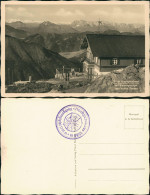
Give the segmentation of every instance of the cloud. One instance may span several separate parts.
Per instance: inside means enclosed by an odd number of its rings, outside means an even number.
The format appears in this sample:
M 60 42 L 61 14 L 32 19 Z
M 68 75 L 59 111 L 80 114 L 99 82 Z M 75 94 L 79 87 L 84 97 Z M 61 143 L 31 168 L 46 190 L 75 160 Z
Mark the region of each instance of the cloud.
M 12 12 L 18 13 L 19 11 L 19 13 L 22 12 L 27 12 L 27 10 L 25 8 L 21 7 L 10 7 L 6 6 L 6 12 L 9 12 L 7 13 Z
M 139 23 L 144 24 L 144 7 L 139 5 L 135 6 L 131 6 L 111 5 L 99 5 L 101 6 L 95 5 L 87 5 L 84 7 L 83 5 L 79 6 L 72 5 L 68 6 L 62 6 L 55 5 L 51 6 L 45 5 L 41 6 L 35 5 L 37 6 L 19 5 L 7 5 L 6 8 L 6 21 L 11 20 L 19 20 L 23 21 L 28 20 L 47 21 L 47 20 L 51 21 L 55 23 L 70 23 L 75 20 L 81 20 L 81 19 L 89 21 L 96 21 L 100 19 L 104 22 L 125 23 Z
M 13 12 L 15 10 L 11 7 L 7 7 L 6 5 L 6 11 L 9 12 Z
M 64 16 L 64 17 L 68 16 L 72 16 L 72 13 L 69 11 L 64 11 L 66 10 L 62 8 L 56 12 L 56 15 L 59 16 Z
M 24 9 L 26 8 L 20 7 L 16 10 L 19 12 L 26 12 L 28 10 Z
M 89 15 L 102 19 L 100 20 L 105 20 L 122 23 L 144 23 L 144 14 L 142 14 L 138 12 L 134 12 L 128 11 L 129 10 L 124 11 L 120 8 L 119 7 L 115 7 L 110 10 L 95 10 Z
M 75 10 L 75 13 L 73 14 L 80 16 L 85 16 L 85 14 L 79 10 Z
M 55 15 L 58 16 L 64 17 L 68 17 L 71 16 L 69 17 L 76 16 L 82 16 L 80 17 L 84 16 L 84 13 L 79 10 L 74 10 L 73 12 L 66 10 L 62 8 L 58 10 Z
M 19 7 L 14 6 L 13 8 L 13 6 L 9 7 L 11 6 L 8 7 L 7 5 L 6 10 L 6 20 L 9 21 L 16 20 L 20 20 L 24 18 L 28 18 L 33 17 L 33 15 L 30 11 L 29 13 L 28 10 L 26 8 L 18 6 Z

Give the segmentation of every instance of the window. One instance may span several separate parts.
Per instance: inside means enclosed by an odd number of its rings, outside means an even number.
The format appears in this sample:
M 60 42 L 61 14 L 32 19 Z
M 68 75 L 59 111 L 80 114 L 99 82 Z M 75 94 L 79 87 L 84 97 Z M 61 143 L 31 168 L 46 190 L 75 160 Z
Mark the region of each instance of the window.
M 136 64 L 142 64 L 142 59 L 137 59 L 136 62 Z
M 112 65 L 118 65 L 119 64 L 119 60 L 117 58 L 113 58 L 112 61 Z
M 98 57 L 95 57 L 95 62 L 97 65 L 98 61 Z

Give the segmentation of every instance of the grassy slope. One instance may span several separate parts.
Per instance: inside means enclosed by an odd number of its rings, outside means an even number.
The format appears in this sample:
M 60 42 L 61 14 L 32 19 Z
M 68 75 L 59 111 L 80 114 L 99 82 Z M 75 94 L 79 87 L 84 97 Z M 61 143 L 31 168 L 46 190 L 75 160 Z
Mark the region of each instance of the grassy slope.
M 57 53 L 44 48 L 36 44 L 28 44 L 22 41 L 12 37 L 6 36 L 6 81 L 10 80 L 11 79 L 12 71 L 13 69 L 13 81 L 22 80 L 28 80 L 29 76 L 33 76 L 31 77 L 35 80 L 42 79 L 47 79 L 52 78 L 54 77 L 56 68 L 62 68 L 62 66 L 69 67 L 74 67 L 75 65 L 71 62 Z M 8 71 L 9 68 L 9 73 Z

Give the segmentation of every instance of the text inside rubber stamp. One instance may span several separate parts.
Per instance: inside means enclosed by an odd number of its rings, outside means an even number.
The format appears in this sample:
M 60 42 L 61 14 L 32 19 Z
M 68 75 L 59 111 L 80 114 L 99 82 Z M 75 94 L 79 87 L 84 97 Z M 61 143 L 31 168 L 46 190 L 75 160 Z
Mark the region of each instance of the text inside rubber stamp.
M 82 137 L 86 134 L 89 129 L 90 123 L 90 118 L 88 112 L 82 107 L 78 105 L 72 104 L 73 105 L 68 105 L 62 108 L 58 113 L 56 117 L 56 122 L 55 120 L 56 127 L 59 133 L 64 137 L 68 139 L 77 139 Z

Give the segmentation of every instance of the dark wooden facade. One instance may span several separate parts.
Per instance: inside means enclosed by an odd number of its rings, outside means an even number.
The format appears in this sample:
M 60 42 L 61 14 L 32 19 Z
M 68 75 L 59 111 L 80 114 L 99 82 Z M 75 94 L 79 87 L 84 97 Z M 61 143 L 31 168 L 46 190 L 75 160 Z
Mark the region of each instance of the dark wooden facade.
M 86 59 L 83 64 L 83 68 L 84 72 L 92 72 L 92 74 L 97 75 L 98 75 L 102 72 L 108 72 L 119 69 L 124 68 L 132 64 L 138 64 L 141 66 L 145 66 L 145 41 L 144 36 L 127 36 L 127 37 L 119 35 L 119 40 L 117 36 L 111 35 L 103 36 L 105 35 L 96 35 L 96 39 L 94 34 L 93 34 L 89 36 L 87 36 L 88 46 L 87 50 Z M 118 41 L 118 45 L 115 41 L 115 45 L 113 44 L 114 40 L 109 38 L 110 36 Z M 139 45 L 137 45 L 137 42 L 139 38 Z M 125 38 L 126 40 L 124 41 L 120 40 Z M 106 40 L 108 39 L 111 41 L 110 42 Z M 124 42 L 129 41 L 129 43 Z M 126 48 L 122 47 L 125 46 Z M 131 41 L 131 46 L 130 44 Z M 129 53 L 128 51 L 129 48 Z

